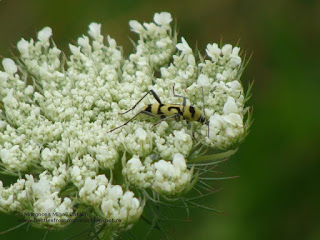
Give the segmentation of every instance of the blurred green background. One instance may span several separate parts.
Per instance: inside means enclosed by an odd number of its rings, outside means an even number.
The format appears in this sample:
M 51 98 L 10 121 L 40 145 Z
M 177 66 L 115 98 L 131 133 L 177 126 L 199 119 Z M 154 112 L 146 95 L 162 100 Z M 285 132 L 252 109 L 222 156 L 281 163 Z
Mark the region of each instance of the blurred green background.
M 126 54 L 132 51 L 132 46 L 127 36 L 134 37 L 129 31 L 128 20 L 135 19 L 141 21 L 151 21 L 154 12 L 169 11 L 177 22 L 180 36 L 184 36 L 192 47 L 197 45 L 203 52 L 207 43 L 220 42 L 235 44 L 239 41 L 240 47 L 253 56 L 242 78 L 245 86 L 254 79 L 253 96 L 249 103 L 254 107 L 254 122 L 250 134 L 240 148 L 239 152 L 223 165 L 224 175 L 240 175 L 238 179 L 228 180 L 219 183 L 223 190 L 207 198 L 204 204 L 228 212 L 224 214 L 214 214 L 199 209 L 191 211 L 190 221 L 172 223 L 170 227 L 170 236 L 174 239 L 213 239 L 222 240 L 291 239 L 320 240 L 320 205 L 319 177 L 320 163 L 319 159 L 320 119 L 319 108 L 320 70 L 320 1 L 301 0 L 283 1 L 232 0 L 162 1 L 64 1 L 60 0 L 34 1 L 0 0 L 0 56 L 9 57 L 20 37 L 27 39 L 36 37 L 36 32 L 45 26 L 49 26 L 53 29 L 54 39 L 57 45 L 68 53 L 68 42 L 75 42 L 78 37 L 87 32 L 88 24 L 94 21 L 102 24 L 102 32 L 116 38 L 118 44 L 123 46 Z M 24 227 L 4 235 L 0 235 L 0 239 L 43 239 L 44 231 L 29 229 L 26 234 Z M 49 233 L 46 239 L 62 239 L 72 236 L 84 227 L 76 224 L 65 231 Z M 0 232 L 17 224 L 16 218 L 0 213 Z M 141 237 L 146 225 L 140 222 L 133 230 Z M 175 217 L 184 220 L 186 215 L 179 211 Z M 155 231 L 152 239 L 160 239 L 159 234 Z M 82 235 L 73 239 L 87 239 Z

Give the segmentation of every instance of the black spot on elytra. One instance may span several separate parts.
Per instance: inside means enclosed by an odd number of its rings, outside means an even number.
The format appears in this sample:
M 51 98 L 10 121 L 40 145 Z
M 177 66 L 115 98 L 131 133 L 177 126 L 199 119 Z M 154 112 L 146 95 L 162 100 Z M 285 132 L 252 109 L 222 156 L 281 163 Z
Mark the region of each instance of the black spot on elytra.
M 160 104 L 157 111 L 157 114 L 162 115 L 163 113 L 161 110 L 161 109 L 164 105 L 165 104 Z
M 170 106 L 169 108 L 168 106 L 168 111 L 171 111 L 172 109 L 176 109 L 179 114 L 182 115 L 181 109 L 178 107 L 174 106 Z
M 151 113 L 152 105 L 153 104 L 148 104 L 147 108 L 144 110 Z
M 191 113 L 192 119 L 194 117 L 195 113 L 195 108 L 193 106 L 189 106 L 189 112 Z

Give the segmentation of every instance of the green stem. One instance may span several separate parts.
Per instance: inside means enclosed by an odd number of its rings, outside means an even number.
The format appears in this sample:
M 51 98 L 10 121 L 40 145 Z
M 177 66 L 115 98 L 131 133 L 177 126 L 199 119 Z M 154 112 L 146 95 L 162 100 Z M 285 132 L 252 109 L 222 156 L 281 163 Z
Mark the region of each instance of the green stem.
M 97 234 L 99 234 L 99 238 L 102 240 L 113 240 L 115 236 L 115 232 L 110 228 L 103 226 L 103 227 L 102 231 Z

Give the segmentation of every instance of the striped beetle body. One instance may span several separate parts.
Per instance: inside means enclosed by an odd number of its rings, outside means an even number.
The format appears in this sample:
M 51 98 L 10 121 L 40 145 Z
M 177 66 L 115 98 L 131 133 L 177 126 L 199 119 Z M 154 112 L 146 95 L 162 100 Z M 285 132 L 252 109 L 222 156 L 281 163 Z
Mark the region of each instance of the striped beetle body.
M 174 104 L 161 104 L 157 103 L 153 104 L 149 104 L 143 107 L 140 111 L 144 111 L 157 115 L 162 119 L 169 117 L 174 115 L 177 122 L 183 119 L 189 122 L 197 121 L 203 124 L 207 124 L 206 121 L 205 117 L 201 114 L 200 110 L 190 105 L 182 106 L 184 105 Z
M 152 126 L 155 126 L 164 121 L 174 118 L 176 121 L 185 120 L 189 123 L 190 122 L 197 121 L 203 124 L 208 125 L 208 134 L 209 132 L 209 121 L 201 114 L 200 110 L 190 105 L 186 105 L 186 98 L 177 94 L 176 96 L 173 85 L 173 93 L 175 97 L 179 97 L 183 98 L 183 104 L 168 104 L 162 103 L 158 96 L 153 90 L 149 90 L 132 108 L 121 114 L 124 114 L 132 110 L 150 93 L 151 93 L 158 103 L 150 104 L 145 106 L 135 115 L 125 123 L 109 131 L 111 132 L 117 129 L 126 125 L 127 124 L 140 114 L 148 115 L 153 117 L 162 118 Z

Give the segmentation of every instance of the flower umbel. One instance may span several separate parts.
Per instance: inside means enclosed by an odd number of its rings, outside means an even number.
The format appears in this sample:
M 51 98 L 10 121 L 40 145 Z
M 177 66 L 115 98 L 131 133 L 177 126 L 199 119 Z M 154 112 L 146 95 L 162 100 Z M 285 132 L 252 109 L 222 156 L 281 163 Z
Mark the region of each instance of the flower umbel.
M 123 56 L 121 49 L 110 36 L 104 37 L 101 33 L 101 24 L 90 23 L 88 35 L 79 38 L 76 45 L 71 45 L 68 59 L 53 42 L 51 28 L 46 27 L 39 32 L 36 41 L 21 39 L 16 46 L 20 54 L 16 59 L 3 58 L 0 74 L 0 167 L 3 174 L 17 176 L 17 182 L 5 187 L 0 180 L 0 211 L 13 214 L 21 214 L 35 226 L 47 229 L 62 229 L 76 219 L 76 213 L 87 212 L 89 216 L 102 220 L 117 219 L 102 225 L 99 235 L 111 240 L 121 231 L 128 230 L 141 217 L 146 202 L 162 199 L 178 200 L 194 187 L 202 167 L 195 168 L 200 161 L 209 162 L 214 159 L 223 159 L 234 153 L 247 134 L 250 123 L 250 113 L 245 106 L 247 100 L 240 79 L 244 66 L 244 61 L 239 55 L 240 48 L 228 44 L 221 46 L 215 43 L 207 45 L 205 58 L 196 54 L 183 37 L 177 42 L 176 32 L 171 29 L 171 13 L 163 12 L 154 14 L 154 22 L 142 24 L 135 20 L 129 22 L 132 31 L 139 35 L 135 52 L 127 57 Z M 137 118 L 126 125 L 112 132 L 110 130 L 124 123 L 137 113 L 143 105 L 156 103 L 152 97 L 143 98 L 136 109 L 124 115 L 119 114 L 129 109 L 151 89 L 155 91 L 163 103 L 182 104 L 181 99 L 174 96 L 172 92 L 173 85 L 177 94 L 186 97 L 188 104 L 200 109 L 208 124 L 192 121 L 192 128 L 187 121 L 167 120 L 153 127 L 159 119 L 151 117 Z

